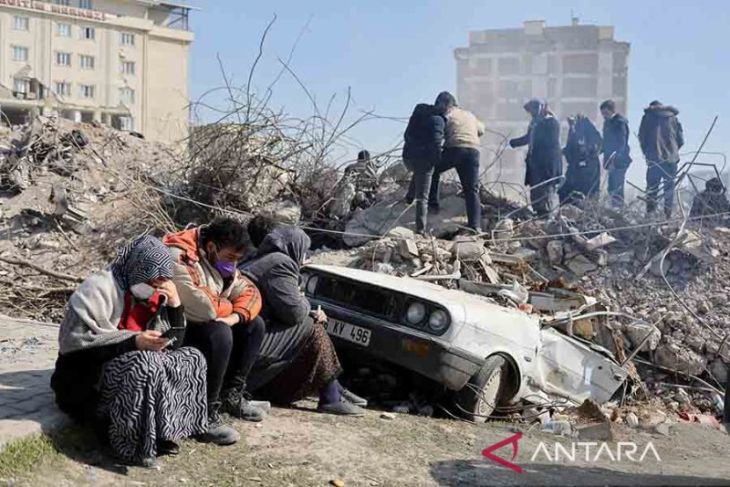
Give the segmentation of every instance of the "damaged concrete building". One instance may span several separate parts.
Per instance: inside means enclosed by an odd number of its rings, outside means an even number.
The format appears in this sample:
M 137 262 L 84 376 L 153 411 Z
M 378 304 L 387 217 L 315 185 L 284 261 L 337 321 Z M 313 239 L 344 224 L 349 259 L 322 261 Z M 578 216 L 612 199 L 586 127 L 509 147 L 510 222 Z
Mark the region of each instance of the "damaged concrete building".
M 62 117 L 79 122 L 97 121 L 124 130 L 141 132 L 154 141 L 171 142 L 186 138 L 188 127 L 188 52 L 194 37 L 188 22 L 190 7 L 160 0 L 70 0 L 50 2 L 23 0 L 0 0 L 0 110 L 4 124 L 22 124 L 38 113 L 48 114 L 56 113 Z
M 528 118 L 521 106 L 530 98 L 546 99 L 553 111 L 563 123 L 567 117 L 579 113 L 585 114 L 600 128 L 599 104 L 606 99 L 615 99 L 619 113 L 626 113 L 629 43 L 615 40 L 613 26 L 581 25 L 576 18 L 570 26 L 547 27 L 544 21 L 526 21 L 522 28 L 501 29 L 474 31 L 469 34 L 469 46 L 455 49 L 457 68 L 457 91 L 460 102 L 486 122 L 488 129 L 504 136 L 489 131 L 483 139 L 484 161 L 491 161 L 505 138 L 519 136 L 526 130 Z M 494 190 L 513 196 L 517 195 L 524 180 L 524 152 L 507 150 L 487 174 L 487 181 L 502 181 L 512 184 L 498 185 Z

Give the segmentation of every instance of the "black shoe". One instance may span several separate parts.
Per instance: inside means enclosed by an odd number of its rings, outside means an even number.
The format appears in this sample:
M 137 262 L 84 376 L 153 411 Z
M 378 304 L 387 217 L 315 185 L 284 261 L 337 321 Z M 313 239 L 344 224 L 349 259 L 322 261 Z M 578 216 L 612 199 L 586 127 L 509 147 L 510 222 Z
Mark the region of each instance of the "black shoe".
M 213 443 L 219 445 L 230 445 L 236 443 L 240 438 L 239 432 L 224 423 L 219 411 L 220 403 L 217 402 L 208 404 L 208 431 L 196 437 L 200 441 Z
M 343 387 L 340 392 L 341 392 L 341 396 L 349 402 L 357 406 L 363 407 L 367 407 L 368 403 L 366 399 L 359 396 L 355 394 L 347 389 Z
M 340 401 L 327 404 L 319 403 L 317 410 L 318 412 L 338 415 L 355 416 L 362 416 L 365 414 L 365 410 L 358 406 L 351 403 L 342 397 Z
M 255 422 L 261 422 L 264 418 L 265 412 L 251 403 L 247 394 L 243 392 L 243 388 L 232 388 L 222 392 L 222 410 L 232 416 L 246 421 Z
M 179 454 L 180 450 L 179 445 L 173 441 L 169 440 L 159 440 L 157 443 L 157 450 L 158 456 L 169 455 L 174 456 Z

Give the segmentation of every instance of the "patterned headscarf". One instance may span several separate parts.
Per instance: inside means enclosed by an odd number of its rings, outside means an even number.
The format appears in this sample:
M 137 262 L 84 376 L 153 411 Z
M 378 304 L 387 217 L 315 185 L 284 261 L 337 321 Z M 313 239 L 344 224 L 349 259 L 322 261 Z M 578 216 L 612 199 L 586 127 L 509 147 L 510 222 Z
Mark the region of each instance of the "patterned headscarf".
M 137 238 L 131 243 L 119 250 L 116 258 L 111 265 L 111 270 L 115 279 L 120 287 L 125 291 L 135 284 L 145 283 L 159 277 L 173 278 L 174 263 L 168 248 L 157 238 L 150 236 L 142 236 Z

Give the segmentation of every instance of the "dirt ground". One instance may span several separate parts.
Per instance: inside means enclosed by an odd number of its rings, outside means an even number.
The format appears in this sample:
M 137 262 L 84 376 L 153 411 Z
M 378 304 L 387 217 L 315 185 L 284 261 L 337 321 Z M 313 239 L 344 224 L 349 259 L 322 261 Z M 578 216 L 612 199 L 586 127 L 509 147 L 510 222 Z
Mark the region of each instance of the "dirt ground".
M 128 485 L 261 485 L 324 486 L 338 478 L 347 486 L 466 485 L 724 485 L 730 484 L 730 435 L 698 425 L 672 424 L 668 437 L 619 427 L 615 441 L 636 441 L 640 453 L 650 441 L 662 461 L 649 452 L 642 463 L 628 461 L 614 462 L 605 454 L 594 464 L 594 449 L 588 462 L 579 452 L 575 461 L 552 462 L 542 454 L 533 462 L 529 461 L 542 441 L 552 453 L 557 440 L 570 449 L 570 440 L 532 429 L 505 423 L 476 425 L 454 420 L 399 415 L 394 419 L 381 419 L 379 411 L 371 411 L 363 418 L 343 418 L 313 413 L 314 402 L 304 401 L 295 409 L 275 409 L 263 423 L 255 424 L 236 421 L 235 426 L 242 434 L 244 440 L 235 446 L 221 448 L 189 440 L 184 442 L 180 456 L 162 458 L 158 471 L 116 465 L 88 433 L 70 429 L 52 436 L 51 441 L 58 453 L 44 455 L 32 468 L 25 468 L 4 481 L 15 486 Z M 488 446 L 518 433 L 523 433 L 514 462 L 525 470 L 517 473 L 484 458 L 480 452 Z M 507 446 L 495 454 L 511 460 L 511 447 Z M 616 451 L 616 442 L 608 444 Z

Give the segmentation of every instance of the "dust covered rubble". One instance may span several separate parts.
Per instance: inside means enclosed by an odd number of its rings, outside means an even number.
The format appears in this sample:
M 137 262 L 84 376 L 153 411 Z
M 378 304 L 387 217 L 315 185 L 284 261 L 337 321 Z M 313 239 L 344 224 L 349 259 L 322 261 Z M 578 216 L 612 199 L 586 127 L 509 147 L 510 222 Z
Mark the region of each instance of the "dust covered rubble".
M 118 131 L 102 125 L 79 123 L 57 118 L 37 117 L 30 124 L 1 129 L 0 138 L 0 313 L 52 322 L 60 322 L 68 297 L 83 276 L 106 265 L 125 241 L 143 232 L 174 228 L 165 208 L 164 195 L 152 188 L 171 187 L 181 156 L 169 146 L 144 140 L 137 135 Z
M 428 216 L 433 236 L 425 238 L 414 234 L 414 208 L 404 200 L 408 175 L 398 163 L 377 174 L 377 192 L 372 192 L 372 180 L 366 179 L 367 188 L 352 187 L 352 179 L 319 181 L 317 194 L 329 191 L 346 201 L 333 205 L 311 197 L 315 191 L 287 192 L 292 184 L 286 182 L 262 196 L 249 195 L 256 208 L 286 222 L 305 224 L 316 246 L 315 261 L 428 279 L 446 287 L 456 287 L 459 280 L 496 286 L 501 290 L 493 299 L 528 312 L 537 312 L 525 297 L 527 293 L 563 288 L 596 297 L 604 307 L 656 324 L 661 333 L 648 339 L 635 360 L 649 396 L 660 398 L 665 409 L 716 412 L 717 402 L 714 394 L 697 388 L 697 377 L 716 389 L 725 381 L 730 353 L 727 294 L 730 289 L 730 267 L 727 254 L 730 230 L 723 226 L 690 228 L 677 240 L 677 225 L 664 226 L 647 224 L 642 214 L 590 206 L 561 208 L 561 218 L 551 222 L 537 221 L 526 206 L 496 196 L 481 188 L 484 235 L 464 235 L 464 202 L 457 183 L 443 181 L 440 213 Z M 170 198 L 152 187 L 194 199 L 189 159 L 169 147 L 102 126 L 39 117 L 31 124 L 0 135 L 0 236 L 0 301 L 0 312 L 49 321 L 61 319 L 66 299 L 80 278 L 106 264 L 124 241 L 144 231 L 163 232 L 201 217 L 177 198 Z M 648 332 L 644 327 L 622 323 L 596 338 L 613 351 L 619 342 L 629 348 L 638 346 Z M 672 242 L 677 242 L 660 268 L 655 257 Z M 81 132 L 88 143 L 74 143 L 73 130 Z M 56 276 L 42 272 L 26 263 L 53 270 Z M 692 314 L 672 293 L 664 277 Z M 250 208 L 225 207 L 238 213 Z
M 683 231 L 689 236 L 677 239 L 678 226 L 647 225 L 642 214 L 599 208 L 563 207 L 560 218 L 551 222 L 517 218 L 490 221 L 490 231 L 478 236 L 458 235 L 458 214 L 463 211 L 463 200 L 454 194 L 445 198 L 447 210 L 428 219 L 442 238 L 416 236 L 412 230 L 413 218 L 403 217 L 406 204 L 398 201 L 395 207 L 361 211 L 353 217 L 359 234 L 377 234 L 380 229 L 396 224 L 380 238 L 357 237 L 347 265 L 378 272 L 429 279 L 448 287 L 458 287 L 458 279 L 507 287 L 515 286 L 531 291 L 561 288 L 596 297 L 607 309 L 629 315 L 657 326 L 659 333 L 644 325 L 628 323 L 613 325 L 609 334 L 597 334 L 596 340 L 604 339 L 601 345 L 616 352 L 616 343 L 624 343 L 620 353 L 626 354 L 641 344 L 650 332 L 635 361 L 648 394 L 641 399 L 660 398 L 666 410 L 716 414 L 722 403 L 708 385 L 722 392 L 727 377 L 730 360 L 730 323 L 727 296 L 730 289 L 729 228 L 693 228 Z M 529 305 L 502 294 L 502 304 L 534 312 Z M 663 276 L 656 257 L 674 241 L 679 241 L 665 257 Z M 323 252 L 317 262 L 327 262 L 329 252 Z M 391 205 L 398 200 L 390 196 Z M 679 295 L 677 300 L 669 286 Z

